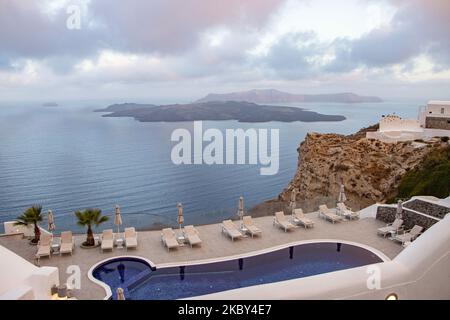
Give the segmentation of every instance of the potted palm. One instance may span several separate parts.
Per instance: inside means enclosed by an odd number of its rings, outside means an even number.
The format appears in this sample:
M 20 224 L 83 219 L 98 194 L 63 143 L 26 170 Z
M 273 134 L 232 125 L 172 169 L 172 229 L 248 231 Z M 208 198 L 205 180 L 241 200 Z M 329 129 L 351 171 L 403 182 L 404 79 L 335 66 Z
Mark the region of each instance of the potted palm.
M 34 238 L 29 242 L 32 244 L 36 244 L 39 242 L 40 238 L 40 229 L 38 223 L 42 221 L 43 219 L 41 212 L 43 207 L 39 205 L 35 205 L 25 210 L 23 214 L 16 218 L 16 223 L 15 221 L 14 225 L 21 225 L 25 226 L 34 225 Z
M 78 225 L 87 226 L 87 237 L 85 242 L 83 242 L 82 246 L 91 247 L 95 246 L 95 242 L 93 233 L 92 228 L 93 224 L 96 227 L 110 219 L 106 216 L 102 216 L 101 209 L 89 208 L 82 211 L 76 211 L 75 214 L 78 220 Z

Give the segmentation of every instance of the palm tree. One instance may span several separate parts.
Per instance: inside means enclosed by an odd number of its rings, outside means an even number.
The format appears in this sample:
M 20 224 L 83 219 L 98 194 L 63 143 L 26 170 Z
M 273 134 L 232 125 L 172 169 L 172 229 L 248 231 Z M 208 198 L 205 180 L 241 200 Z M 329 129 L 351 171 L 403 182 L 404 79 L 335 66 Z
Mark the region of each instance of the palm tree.
M 30 242 L 35 244 L 39 242 L 40 238 L 40 229 L 38 225 L 38 223 L 42 221 L 43 217 L 41 213 L 43 207 L 39 205 L 35 205 L 25 210 L 23 214 L 16 218 L 16 223 L 15 221 L 14 225 L 21 225 L 28 226 L 31 224 L 35 225 L 34 226 L 34 239 L 30 240 L 32 241 Z
M 78 220 L 78 225 L 87 226 L 87 236 L 86 241 L 82 245 L 89 246 L 94 246 L 95 242 L 92 230 L 92 225 L 95 225 L 97 228 L 100 224 L 109 220 L 109 217 L 101 215 L 101 209 L 89 208 L 82 211 L 76 211 L 75 214 Z

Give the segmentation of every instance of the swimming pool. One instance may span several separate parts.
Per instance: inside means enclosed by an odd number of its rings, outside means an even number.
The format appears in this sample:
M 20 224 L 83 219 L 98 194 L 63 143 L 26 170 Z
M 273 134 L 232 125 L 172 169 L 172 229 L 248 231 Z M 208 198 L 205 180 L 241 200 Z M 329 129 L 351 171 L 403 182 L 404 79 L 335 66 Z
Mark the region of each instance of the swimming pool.
M 257 285 L 299 278 L 381 262 L 384 260 L 370 250 L 354 245 L 344 243 L 321 242 L 296 245 L 262 254 L 224 261 L 165 267 L 159 268 L 151 265 L 143 259 L 132 257 L 115 258 L 102 263 L 93 269 L 92 276 L 96 279 L 107 284 L 111 289 L 114 300 L 116 296 L 116 289 L 121 286 L 124 290 L 126 299 L 135 300 L 152 300 L 188 298 L 222 291 Z

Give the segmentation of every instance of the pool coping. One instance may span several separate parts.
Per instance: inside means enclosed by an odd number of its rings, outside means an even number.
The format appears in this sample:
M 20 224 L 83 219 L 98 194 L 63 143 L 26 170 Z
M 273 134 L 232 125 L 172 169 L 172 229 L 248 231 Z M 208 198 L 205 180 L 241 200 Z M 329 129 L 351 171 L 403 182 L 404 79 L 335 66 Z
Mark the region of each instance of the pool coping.
M 104 282 L 97 279 L 93 276 L 93 271 L 99 266 L 109 261 L 120 260 L 118 259 L 126 258 L 135 259 L 143 261 L 150 265 L 150 267 L 161 268 L 177 267 L 181 265 L 185 266 L 205 264 L 215 262 L 221 262 L 255 256 L 287 248 L 293 246 L 315 243 L 341 243 L 356 246 L 367 250 L 378 256 L 383 262 L 391 261 L 392 260 L 379 250 L 364 244 L 352 241 L 336 239 L 316 239 L 312 240 L 301 240 L 288 243 L 263 249 L 235 255 L 198 260 L 182 261 L 158 264 L 156 264 L 150 260 L 144 257 L 132 255 L 124 255 L 107 258 L 96 263 L 89 269 L 87 275 L 89 280 L 103 288 L 106 294 L 103 300 L 109 300 L 112 296 L 112 291 L 109 285 Z M 331 273 L 338 271 L 328 272 Z

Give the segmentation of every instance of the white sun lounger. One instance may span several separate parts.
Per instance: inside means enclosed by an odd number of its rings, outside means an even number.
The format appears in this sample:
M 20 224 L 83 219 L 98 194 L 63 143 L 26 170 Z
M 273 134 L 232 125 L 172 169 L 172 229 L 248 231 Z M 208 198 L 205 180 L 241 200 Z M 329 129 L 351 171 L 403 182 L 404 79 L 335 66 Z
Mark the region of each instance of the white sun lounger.
M 61 255 L 67 253 L 73 254 L 74 245 L 74 241 L 72 232 L 70 231 L 65 231 L 61 233 L 60 256 Z
M 184 227 L 184 234 L 185 238 L 192 248 L 195 245 L 200 245 L 202 244 L 202 240 L 200 239 L 198 231 L 197 231 L 193 225 L 189 225 Z
M 395 232 L 396 233 L 402 229 L 403 221 L 403 220 L 398 218 L 392 223 L 388 224 L 384 227 L 378 228 L 378 232 L 377 233 L 385 237 L 387 235 L 391 233 L 391 232 Z
M 342 221 L 342 217 L 334 213 L 325 205 L 320 205 L 319 208 L 319 217 L 322 217 L 323 219 L 331 221 L 334 225 L 335 222 L 340 222 Z
M 251 216 L 243 216 L 243 225 L 247 230 L 247 231 L 252 237 L 252 238 L 256 235 L 262 235 L 262 231 L 257 227 L 254 224 Z
M 280 227 L 281 228 L 286 232 L 289 230 L 296 228 L 296 226 L 290 222 L 288 220 L 284 214 L 283 210 L 278 212 L 276 212 L 273 220 L 273 224 Z
M 179 247 L 179 244 L 176 238 L 176 236 L 174 230 L 171 228 L 163 228 L 161 234 L 161 240 L 164 246 L 166 246 L 168 251 L 170 251 L 170 249 Z
M 52 239 L 52 235 L 47 233 L 41 233 L 39 242 L 38 243 L 38 250 L 35 257 L 40 258 L 46 256 L 50 257 L 51 259 L 51 249 Z
M 415 225 L 411 230 L 405 231 L 404 232 L 400 234 L 396 234 L 392 239 L 398 241 L 402 243 L 402 245 L 406 242 L 411 242 L 415 239 L 422 233 L 423 227 L 418 225 Z
M 243 237 L 242 233 L 241 233 L 231 220 L 224 220 L 222 223 L 222 232 L 223 234 L 227 234 L 231 239 L 233 242 L 236 238 L 238 239 Z
M 354 212 L 343 203 L 337 203 L 337 212 L 341 215 L 350 220 L 357 219 L 359 219 L 359 214 L 358 212 Z
M 296 208 L 298 209 L 294 209 L 293 220 L 294 223 L 303 225 L 306 228 L 310 227 L 314 227 L 314 223 L 312 220 L 305 217 L 302 209 L 300 208 Z
M 103 231 L 101 239 L 101 249 L 102 253 L 104 250 L 113 250 L 114 242 L 113 230 L 111 229 L 105 229 L 107 230 L 103 230 Z
M 134 227 L 128 227 L 130 228 L 125 228 L 124 233 L 125 242 L 125 246 L 126 250 L 127 250 L 131 248 L 137 248 L 138 243 L 137 234 Z

